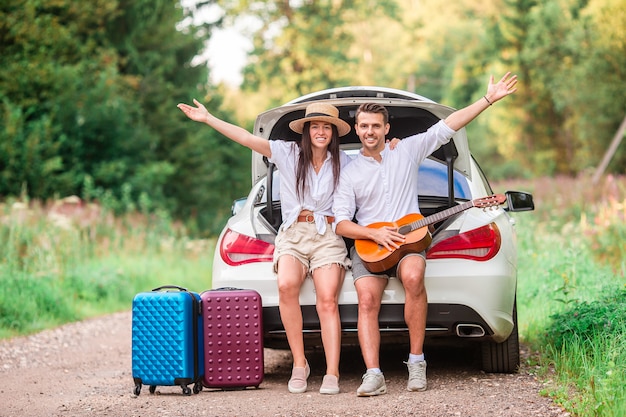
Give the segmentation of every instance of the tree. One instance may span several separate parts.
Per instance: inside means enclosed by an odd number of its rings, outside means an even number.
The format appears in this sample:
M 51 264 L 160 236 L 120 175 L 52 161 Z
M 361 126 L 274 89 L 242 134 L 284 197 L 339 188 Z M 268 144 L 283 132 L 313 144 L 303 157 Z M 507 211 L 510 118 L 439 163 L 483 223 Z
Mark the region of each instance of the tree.
M 68 181 L 64 173 L 71 169 L 72 158 L 66 159 L 63 150 L 71 141 L 60 123 L 69 119 L 73 127 L 85 121 L 74 110 L 76 106 L 70 96 L 83 92 L 85 87 L 98 83 L 98 75 L 111 69 L 110 52 L 101 42 L 83 42 L 89 27 L 101 28 L 101 22 L 111 16 L 114 10 L 105 2 L 92 2 L 83 9 L 72 7 L 64 1 L 46 5 L 36 2 L 9 0 L 0 8 L 0 99 L 2 103 L 2 127 L 0 131 L 2 147 L 0 171 L 0 193 L 18 195 L 24 186 L 33 197 L 47 197 L 56 192 L 65 193 L 81 179 Z M 80 58 L 86 55 L 92 57 L 91 65 Z
M 18 196 L 25 190 L 31 198 L 44 199 L 74 194 L 98 199 L 120 210 L 137 208 L 140 203 L 145 210 L 165 209 L 175 217 L 187 220 L 195 213 L 197 229 L 217 231 L 216 221 L 223 221 L 233 198 L 241 196 L 247 186 L 241 179 L 250 168 L 245 153 L 222 141 L 215 132 L 200 130 L 175 109 L 178 102 L 207 96 L 207 67 L 201 62 L 192 64 L 210 33 L 211 24 L 190 25 L 191 10 L 180 6 L 177 0 L 95 0 L 91 2 L 18 0 L 5 0 L 0 7 L 0 196 Z M 205 7 L 213 1 L 201 1 L 195 7 Z M 219 96 L 212 101 L 219 104 Z
M 566 126 L 578 140 L 580 150 L 571 163 L 579 170 L 597 166 L 600 162 L 626 112 L 626 70 L 626 2 L 619 0 L 591 0 L 581 9 L 567 41 L 577 53 L 569 75 L 564 81 L 556 100 L 557 106 L 569 106 L 572 116 L 567 121 Z M 623 173 L 626 166 L 626 149 L 619 147 L 610 165 L 613 172 Z
M 242 87 L 249 92 L 257 92 L 268 97 L 268 106 L 279 105 L 298 96 L 322 89 L 345 85 L 354 84 L 360 61 L 351 55 L 351 46 L 354 41 L 353 22 L 365 13 L 386 16 L 393 13 L 397 8 L 394 1 L 350 0 L 335 1 L 327 0 L 292 2 L 285 0 L 273 1 L 219 1 L 227 16 L 245 15 L 251 16 L 260 23 L 260 27 L 253 35 L 253 50 L 250 55 L 248 64 L 244 69 L 244 81 Z
M 522 133 L 513 149 L 537 175 L 557 173 L 574 174 L 598 163 L 626 109 L 614 103 L 626 103 L 625 89 L 615 87 L 624 84 L 625 49 L 623 40 L 626 15 L 626 2 L 611 0 L 566 0 L 533 3 L 526 0 L 506 0 L 506 10 L 512 10 L 511 16 L 496 26 L 500 32 L 494 35 L 493 39 L 505 39 L 504 47 L 512 48 L 511 59 L 520 69 L 524 87 L 516 98 L 524 110 L 521 121 Z M 618 155 L 617 161 L 625 161 Z
M 270 97 L 267 105 L 278 105 L 301 94 L 338 85 L 372 84 L 407 89 L 457 108 L 481 97 L 489 73 L 496 75 L 509 70 L 519 75 L 520 87 L 517 93 L 468 126 L 474 152 L 478 157 L 492 161 L 488 166 L 490 176 L 548 175 L 557 173 L 574 174 L 597 164 L 625 113 L 626 89 L 618 87 L 624 84 L 626 3 L 622 0 L 558 0 L 547 2 L 532 0 L 504 0 L 443 2 L 435 0 L 374 2 L 366 0 L 342 1 L 219 1 L 230 17 L 240 14 L 254 15 L 263 25 L 254 33 L 255 49 L 246 68 L 244 87 L 250 96 Z M 619 171 L 626 162 L 626 151 L 620 149 L 610 166 Z

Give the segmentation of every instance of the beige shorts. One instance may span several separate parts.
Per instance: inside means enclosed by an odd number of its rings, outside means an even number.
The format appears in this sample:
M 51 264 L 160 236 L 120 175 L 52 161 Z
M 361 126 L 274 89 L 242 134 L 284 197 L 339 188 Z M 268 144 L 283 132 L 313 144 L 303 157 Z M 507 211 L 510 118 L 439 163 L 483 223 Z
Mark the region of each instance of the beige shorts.
M 331 225 L 327 225 L 325 234 L 321 235 L 317 233 L 316 225 L 314 223 L 302 222 L 296 222 L 286 229 L 281 229 L 276 238 L 273 259 L 274 272 L 277 272 L 278 261 L 282 255 L 291 255 L 300 261 L 305 267 L 309 273 L 320 267 L 331 264 L 337 264 L 345 269 L 349 267 L 351 263 L 347 255 L 347 251 L 344 240 L 333 232 Z

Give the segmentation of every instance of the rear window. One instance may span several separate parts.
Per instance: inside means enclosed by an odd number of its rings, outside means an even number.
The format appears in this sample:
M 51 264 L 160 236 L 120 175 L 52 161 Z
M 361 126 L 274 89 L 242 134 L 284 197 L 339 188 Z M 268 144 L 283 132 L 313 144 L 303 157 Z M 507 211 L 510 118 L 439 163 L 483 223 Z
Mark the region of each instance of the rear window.
M 419 170 L 418 193 L 419 196 L 448 197 L 448 178 L 447 167 L 443 164 L 427 158 L 420 166 Z M 471 199 L 471 193 L 467 182 L 467 178 L 458 172 L 454 170 L 454 194 L 456 199 Z

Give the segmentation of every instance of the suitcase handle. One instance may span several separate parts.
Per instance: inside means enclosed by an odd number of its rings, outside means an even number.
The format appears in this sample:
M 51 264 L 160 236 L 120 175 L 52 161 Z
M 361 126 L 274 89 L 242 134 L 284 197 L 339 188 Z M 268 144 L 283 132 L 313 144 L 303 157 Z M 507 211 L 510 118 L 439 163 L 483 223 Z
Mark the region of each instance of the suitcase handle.
M 241 288 L 233 287 L 221 287 L 219 288 L 212 289 L 209 291 L 228 291 L 241 290 Z
M 180 291 L 186 292 L 188 291 L 186 288 L 178 286 L 172 285 L 166 285 L 155 288 L 151 291 L 160 291 L 166 289 L 176 289 Z

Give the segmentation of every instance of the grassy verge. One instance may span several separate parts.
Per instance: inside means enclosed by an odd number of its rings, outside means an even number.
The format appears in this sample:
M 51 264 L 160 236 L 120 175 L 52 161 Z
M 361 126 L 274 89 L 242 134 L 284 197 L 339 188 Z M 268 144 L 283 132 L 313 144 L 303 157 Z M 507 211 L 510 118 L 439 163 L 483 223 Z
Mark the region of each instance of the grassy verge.
M 626 386 L 623 379 L 626 374 L 626 324 L 623 319 L 626 315 L 626 288 L 621 288 L 605 295 L 602 299 L 588 303 L 581 303 L 553 317 L 553 322 L 548 333 L 543 336 L 545 351 L 544 357 L 552 359 L 547 363 L 553 366 L 560 382 L 566 382 L 561 385 L 554 385 L 549 393 L 561 403 L 581 416 L 607 416 L 616 417 L 626 415 Z
M 114 218 L 101 208 L 77 202 L 58 202 L 49 208 L 34 204 L 13 203 L 2 207 L 0 227 L 0 252 L 2 259 L 0 266 L 0 338 L 31 333 L 49 327 L 101 314 L 129 309 L 134 295 L 161 285 L 175 284 L 197 291 L 210 288 L 210 279 L 213 251 L 213 241 L 190 241 L 183 231 L 165 216 L 143 216 L 135 214 Z
M 531 181 L 526 183 L 500 185 L 496 188 L 526 189 L 534 193 L 537 208 L 535 212 L 518 215 L 519 263 L 518 300 L 520 335 L 537 353 L 538 374 L 546 383 L 545 393 L 576 416 L 626 416 L 626 350 L 625 346 L 626 286 L 626 178 L 609 178 L 601 184 L 592 184 L 586 179 L 557 178 Z

